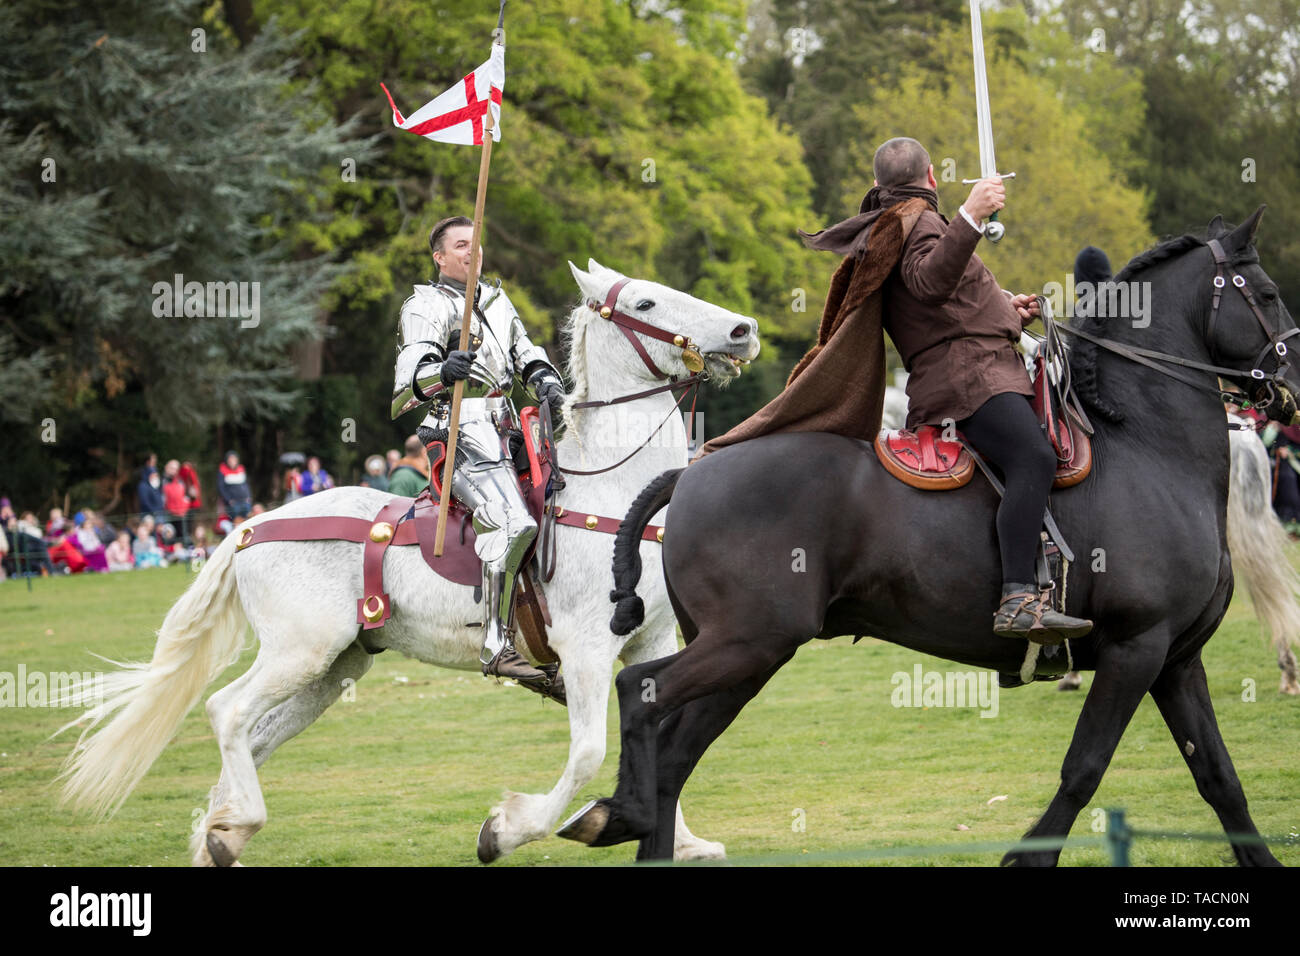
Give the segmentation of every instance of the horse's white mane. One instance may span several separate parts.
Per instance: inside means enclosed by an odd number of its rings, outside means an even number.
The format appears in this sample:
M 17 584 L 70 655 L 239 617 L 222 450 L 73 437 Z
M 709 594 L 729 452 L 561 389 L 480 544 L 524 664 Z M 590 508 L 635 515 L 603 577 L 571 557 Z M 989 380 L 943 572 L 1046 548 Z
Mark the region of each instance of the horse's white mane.
M 593 283 L 603 285 L 606 291 L 624 275 L 598 264 L 594 259 L 589 259 L 586 274 L 570 261 L 569 265 L 579 285 L 583 299 L 571 312 L 560 330 L 561 340 L 568 351 L 566 371 L 573 388 L 567 395 L 561 411 L 562 418 L 568 431 L 576 436 L 571 415 L 573 405 L 586 400 L 588 396 L 588 374 L 586 348 L 586 333 L 596 313 L 586 305 Z

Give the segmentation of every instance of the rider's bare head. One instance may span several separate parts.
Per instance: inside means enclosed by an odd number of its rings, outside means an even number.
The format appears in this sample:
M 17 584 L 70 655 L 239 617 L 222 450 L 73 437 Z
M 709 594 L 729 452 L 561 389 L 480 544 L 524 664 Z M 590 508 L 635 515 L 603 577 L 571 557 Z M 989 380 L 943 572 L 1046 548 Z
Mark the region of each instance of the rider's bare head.
M 931 159 L 927 151 L 917 140 L 905 137 L 897 137 L 887 141 L 878 148 L 873 157 L 873 169 L 876 185 L 887 187 L 906 185 L 933 186 Z
M 473 221 L 464 216 L 454 216 L 441 220 L 431 231 L 429 242 L 433 257 L 442 275 L 461 283 L 467 282 L 469 273 L 473 232 Z

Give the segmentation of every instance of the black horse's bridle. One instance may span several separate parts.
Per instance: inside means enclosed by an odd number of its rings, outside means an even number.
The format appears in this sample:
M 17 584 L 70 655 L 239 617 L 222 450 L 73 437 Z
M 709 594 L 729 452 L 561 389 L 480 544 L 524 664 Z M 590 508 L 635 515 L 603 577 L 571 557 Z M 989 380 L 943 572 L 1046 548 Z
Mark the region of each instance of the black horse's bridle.
M 1216 267 L 1212 305 L 1205 328 L 1205 339 L 1211 358 L 1215 357 L 1213 339 L 1223 293 L 1229 280 L 1242 294 L 1268 340 L 1253 362 L 1249 372 L 1120 343 L 1068 325 L 1056 326 L 1061 331 L 1073 335 L 1190 386 L 1245 408 L 1256 407 L 1267 410 L 1278 406 L 1278 418 L 1289 423 L 1296 414 L 1295 400 L 1284 377 L 1290 363 L 1288 350 L 1285 340 L 1300 333 L 1300 328 L 1274 331 L 1269 326 L 1244 277 L 1231 268 L 1227 254 L 1218 240 L 1212 239 L 1206 243 L 1214 258 Z M 1216 387 L 1210 388 L 1201 381 L 1164 366 L 1161 362 L 1208 373 L 1233 381 L 1247 374 L 1256 384 L 1252 395 Z M 1271 354 L 1274 360 L 1272 372 L 1265 372 L 1262 367 Z

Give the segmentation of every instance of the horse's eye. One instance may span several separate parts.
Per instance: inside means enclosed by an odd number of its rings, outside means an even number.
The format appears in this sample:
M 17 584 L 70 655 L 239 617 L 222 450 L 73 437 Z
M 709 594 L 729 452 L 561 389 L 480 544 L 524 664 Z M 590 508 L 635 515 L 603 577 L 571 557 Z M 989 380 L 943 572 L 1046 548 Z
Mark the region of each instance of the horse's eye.
M 1261 299 L 1267 303 L 1271 303 L 1277 300 L 1278 296 L 1278 292 L 1276 288 L 1268 287 L 1261 290 Z
M 653 308 L 655 304 L 652 300 L 645 299 L 640 301 L 636 304 L 636 309 L 639 311 L 647 311 Z

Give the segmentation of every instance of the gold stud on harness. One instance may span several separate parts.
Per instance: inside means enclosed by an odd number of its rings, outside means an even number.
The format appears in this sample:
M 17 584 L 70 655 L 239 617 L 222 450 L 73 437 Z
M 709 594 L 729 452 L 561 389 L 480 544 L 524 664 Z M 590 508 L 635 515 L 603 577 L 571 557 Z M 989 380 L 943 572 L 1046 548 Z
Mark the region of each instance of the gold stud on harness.
M 587 516 L 584 523 L 586 528 L 590 530 L 593 530 L 597 528 L 599 523 L 599 519 L 597 515 L 592 514 Z
M 372 541 L 376 543 L 383 543 L 388 541 L 393 537 L 394 531 L 393 525 L 387 522 L 378 522 L 372 526 L 369 532 L 369 536 Z
M 660 526 L 657 530 L 655 535 L 656 541 L 662 543 L 664 536 L 664 528 Z
M 256 531 L 255 527 L 246 527 L 240 532 L 240 536 L 237 540 L 237 550 L 242 550 L 251 544 Z

